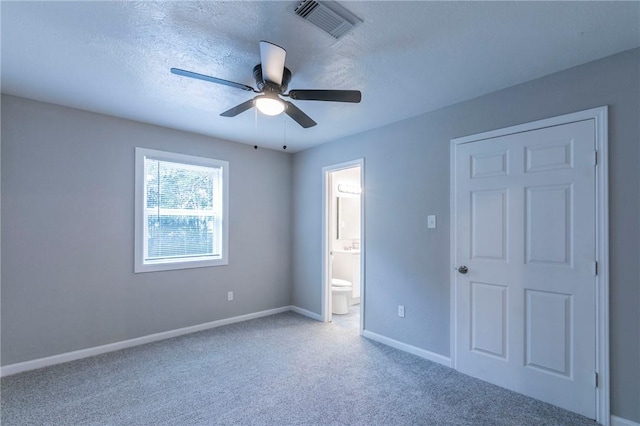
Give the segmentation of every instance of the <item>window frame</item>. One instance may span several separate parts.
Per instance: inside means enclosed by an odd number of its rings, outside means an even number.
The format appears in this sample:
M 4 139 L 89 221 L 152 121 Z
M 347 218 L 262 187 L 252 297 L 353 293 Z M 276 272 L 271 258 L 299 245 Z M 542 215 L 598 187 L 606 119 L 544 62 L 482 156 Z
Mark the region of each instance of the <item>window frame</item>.
M 138 273 L 173 270 L 207 267 L 228 265 L 229 215 L 229 162 L 227 161 L 210 158 L 136 147 L 135 152 L 135 187 L 134 254 L 134 273 Z M 166 259 L 161 261 L 145 262 L 145 231 L 146 227 L 145 220 L 146 181 L 145 171 L 145 158 L 162 161 L 205 167 L 217 168 L 221 169 L 222 193 L 221 226 L 222 233 L 221 244 L 221 256 L 205 256 L 189 259 Z

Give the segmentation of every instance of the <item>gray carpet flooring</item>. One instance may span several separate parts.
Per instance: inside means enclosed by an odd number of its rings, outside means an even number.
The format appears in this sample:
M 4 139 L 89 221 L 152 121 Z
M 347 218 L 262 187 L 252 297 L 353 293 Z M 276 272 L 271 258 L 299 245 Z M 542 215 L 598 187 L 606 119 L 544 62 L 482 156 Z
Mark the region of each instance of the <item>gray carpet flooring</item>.
M 466 376 L 448 368 L 360 337 L 356 327 L 348 327 L 338 320 L 333 324 L 320 323 L 289 312 L 192 334 L 2 378 L 1 383 L 1 424 L 6 425 L 535 425 L 596 425 L 586 418 Z

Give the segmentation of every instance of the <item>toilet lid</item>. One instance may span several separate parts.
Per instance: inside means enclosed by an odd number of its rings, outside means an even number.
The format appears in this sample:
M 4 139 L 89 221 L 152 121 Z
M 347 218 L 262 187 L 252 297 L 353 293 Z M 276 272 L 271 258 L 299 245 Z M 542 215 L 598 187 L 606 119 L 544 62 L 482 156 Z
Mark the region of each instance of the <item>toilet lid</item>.
M 332 286 L 341 287 L 349 287 L 352 285 L 351 282 L 345 280 L 339 279 L 332 279 L 331 282 L 332 282 Z

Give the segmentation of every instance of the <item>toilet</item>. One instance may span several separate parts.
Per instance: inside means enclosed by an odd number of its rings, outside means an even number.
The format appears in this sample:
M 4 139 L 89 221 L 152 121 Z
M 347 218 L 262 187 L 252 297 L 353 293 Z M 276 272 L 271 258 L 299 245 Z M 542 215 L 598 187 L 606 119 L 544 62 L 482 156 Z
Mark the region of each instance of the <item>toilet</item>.
M 352 283 L 348 281 L 340 279 L 331 279 L 332 305 L 332 314 L 347 314 L 349 307 L 353 289 L 352 287 Z

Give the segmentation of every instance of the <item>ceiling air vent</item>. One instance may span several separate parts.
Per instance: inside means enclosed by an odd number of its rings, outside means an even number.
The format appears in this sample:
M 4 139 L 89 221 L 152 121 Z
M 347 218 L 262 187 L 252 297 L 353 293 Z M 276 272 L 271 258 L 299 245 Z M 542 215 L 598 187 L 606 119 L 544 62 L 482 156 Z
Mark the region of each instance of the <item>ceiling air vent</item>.
M 357 25 L 363 21 L 334 1 L 326 1 L 302 0 L 295 9 L 296 14 L 319 28 L 335 38 L 338 39 L 344 35 Z

